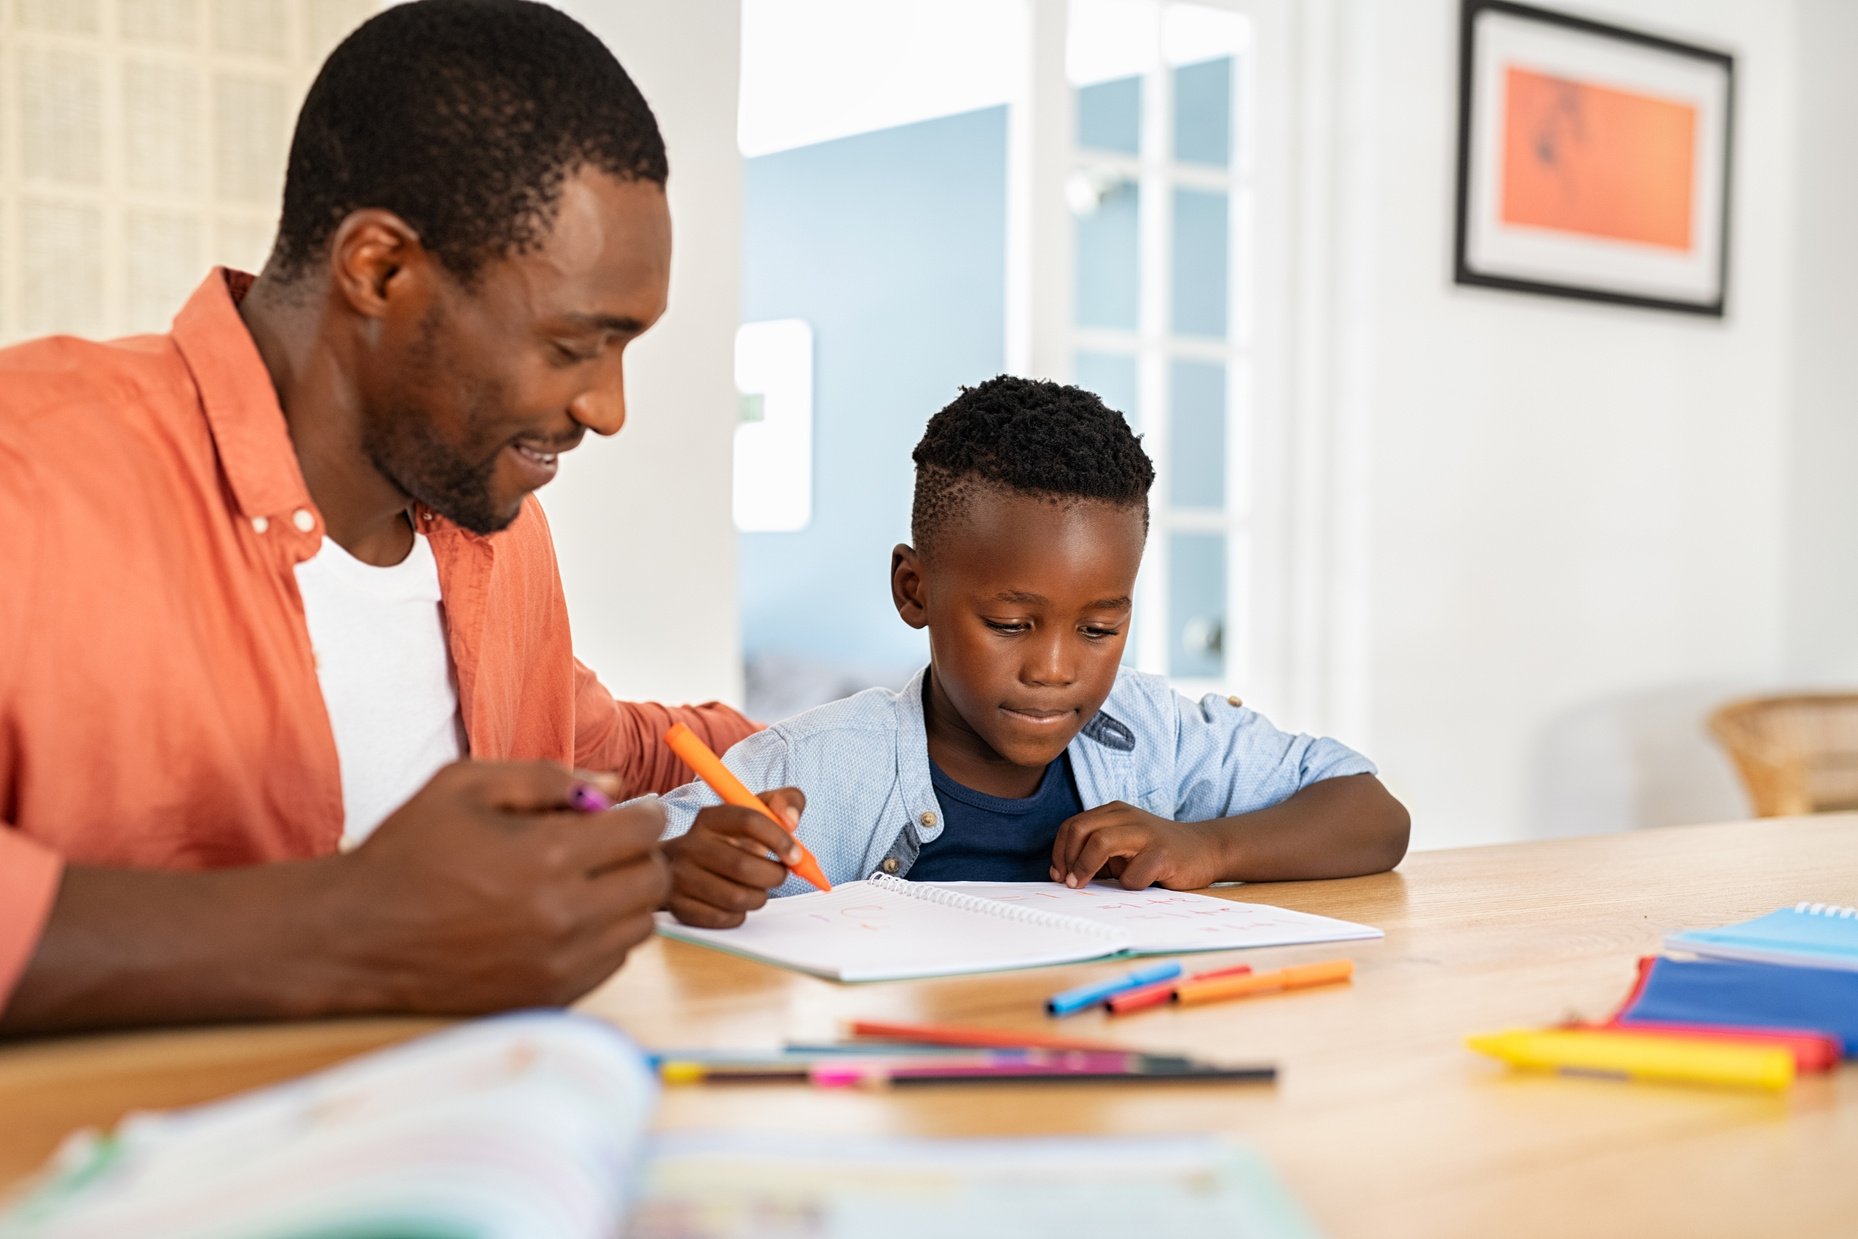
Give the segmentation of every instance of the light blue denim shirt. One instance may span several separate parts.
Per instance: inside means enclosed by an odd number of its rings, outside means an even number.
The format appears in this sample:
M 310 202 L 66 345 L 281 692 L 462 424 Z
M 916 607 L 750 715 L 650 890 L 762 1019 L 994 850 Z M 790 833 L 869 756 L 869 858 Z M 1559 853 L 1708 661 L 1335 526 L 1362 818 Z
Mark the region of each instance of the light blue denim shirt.
M 1103 707 L 1067 746 L 1078 791 L 1087 809 L 1119 800 L 1169 820 L 1202 821 L 1264 809 L 1317 781 L 1377 771 L 1369 760 L 1335 740 L 1281 732 L 1260 714 L 1214 693 L 1194 702 L 1174 691 L 1164 678 L 1124 667 Z M 798 786 L 808 799 L 798 832 L 833 884 L 884 873 L 906 876 L 923 845 L 939 837 L 943 816 L 932 787 L 922 704 L 924 673 L 919 672 L 900 693 L 876 688 L 802 713 L 739 741 L 723 760 L 751 789 Z M 664 795 L 668 839 L 688 831 L 698 810 L 719 800 L 704 784 L 691 783 Z M 773 892 L 781 897 L 813 889 L 800 878 L 791 878 Z

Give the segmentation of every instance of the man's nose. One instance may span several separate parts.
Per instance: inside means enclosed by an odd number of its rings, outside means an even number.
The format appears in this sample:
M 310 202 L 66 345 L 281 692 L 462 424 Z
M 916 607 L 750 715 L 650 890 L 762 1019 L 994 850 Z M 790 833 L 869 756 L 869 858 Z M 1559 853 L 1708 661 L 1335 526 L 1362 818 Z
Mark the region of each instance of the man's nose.
M 569 410 L 573 419 L 595 433 L 604 436 L 614 435 L 624 426 L 626 415 L 623 369 L 616 357 L 610 366 L 601 366 L 596 381 L 575 399 Z

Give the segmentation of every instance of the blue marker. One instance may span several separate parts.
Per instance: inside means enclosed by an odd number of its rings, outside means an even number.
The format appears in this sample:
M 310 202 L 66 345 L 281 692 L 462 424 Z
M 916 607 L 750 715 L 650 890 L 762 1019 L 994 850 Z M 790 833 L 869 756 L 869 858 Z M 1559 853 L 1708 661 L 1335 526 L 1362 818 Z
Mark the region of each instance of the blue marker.
M 1128 974 L 1120 979 L 1079 987 L 1056 994 L 1046 1001 L 1046 1010 L 1050 1016 L 1064 1016 L 1102 1003 L 1112 996 L 1126 990 L 1172 979 L 1181 975 L 1182 969 L 1179 961 L 1150 966 Z

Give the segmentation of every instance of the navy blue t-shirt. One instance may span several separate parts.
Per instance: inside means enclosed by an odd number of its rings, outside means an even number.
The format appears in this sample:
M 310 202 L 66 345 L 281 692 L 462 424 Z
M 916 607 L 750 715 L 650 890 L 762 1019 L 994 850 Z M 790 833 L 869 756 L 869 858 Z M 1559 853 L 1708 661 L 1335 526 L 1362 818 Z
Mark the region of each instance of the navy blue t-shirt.
M 1034 794 L 1022 799 L 1001 798 L 978 792 L 955 781 L 930 760 L 932 783 L 943 814 L 943 830 L 935 840 L 925 843 L 907 876 L 914 881 L 1049 881 L 1054 839 L 1062 822 L 1084 811 L 1067 752 L 1048 765 Z

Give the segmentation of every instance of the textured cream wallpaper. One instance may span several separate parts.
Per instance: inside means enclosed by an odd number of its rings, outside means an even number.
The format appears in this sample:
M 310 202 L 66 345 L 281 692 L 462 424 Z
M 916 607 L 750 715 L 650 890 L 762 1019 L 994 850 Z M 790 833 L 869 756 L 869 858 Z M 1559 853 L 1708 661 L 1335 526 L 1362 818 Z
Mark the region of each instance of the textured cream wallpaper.
M 164 329 L 186 295 L 214 262 L 255 270 L 265 259 L 273 234 L 290 131 L 301 98 L 327 50 L 377 7 L 376 0 L 0 0 L 0 341 L 58 332 L 108 336 Z

